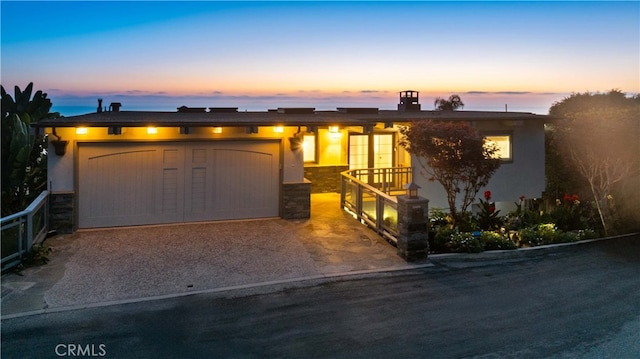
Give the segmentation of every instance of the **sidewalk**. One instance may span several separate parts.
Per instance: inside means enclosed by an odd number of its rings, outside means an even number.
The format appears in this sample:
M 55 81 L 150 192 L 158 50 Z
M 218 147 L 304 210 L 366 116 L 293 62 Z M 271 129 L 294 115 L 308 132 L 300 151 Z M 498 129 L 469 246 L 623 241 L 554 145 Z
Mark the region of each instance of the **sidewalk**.
M 409 268 L 416 265 L 409 264 L 396 255 L 396 249 L 339 208 L 339 194 L 322 194 L 312 196 L 312 218 L 307 220 L 287 220 L 277 219 L 117 228 L 80 231 L 70 235 L 60 235 L 46 240 L 45 244 L 53 249 L 49 264 L 27 268 L 20 273 L 8 273 L 2 276 L 2 316 L 43 310 L 192 292 L 302 278 L 317 277 L 364 271 Z

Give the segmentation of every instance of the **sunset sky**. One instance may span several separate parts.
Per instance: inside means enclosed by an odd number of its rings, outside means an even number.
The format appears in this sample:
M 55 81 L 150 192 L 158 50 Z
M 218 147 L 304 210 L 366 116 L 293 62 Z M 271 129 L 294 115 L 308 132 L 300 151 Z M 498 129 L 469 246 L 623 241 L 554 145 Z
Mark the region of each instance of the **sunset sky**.
M 419 90 L 423 109 L 432 109 L 435 96 L 447 97 L 454 92 L 462 97 L 466 110 L 503 110 L 546 113 L 551 104 L 574 92 L 603 92 L 616 88 L 631 95 L 640 92 L 640 3 L 636 1 L 616 2 L 211 2 L 63 2 L 1 1 L 1 83 L 11 94 L 15 85 L 23 88 L 30 82 L 48 94 L 57 110 L 66 116 L 95 110 L 98 97 L 123 103 L 123 109 L 172 110 L 180 106 L 231 106 L 249 110 L 299 106 L 333 109 L 339 106 L 365 106 L 394 109 L 399 90 Z

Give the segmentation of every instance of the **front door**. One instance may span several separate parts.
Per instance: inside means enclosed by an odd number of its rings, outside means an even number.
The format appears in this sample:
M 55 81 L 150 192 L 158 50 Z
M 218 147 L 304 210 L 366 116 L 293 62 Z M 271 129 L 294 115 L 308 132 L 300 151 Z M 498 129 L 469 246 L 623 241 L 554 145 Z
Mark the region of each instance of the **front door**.
M 378 168 L 390 168 L 394 166 L 393 133 L 375 133 L 373 134 L 351 134 L 349 138 L 349 169 Z M 369 179 L 369 183 L 374 184 L 378 184 L 385 182 L 382 174 L 374 174 Z

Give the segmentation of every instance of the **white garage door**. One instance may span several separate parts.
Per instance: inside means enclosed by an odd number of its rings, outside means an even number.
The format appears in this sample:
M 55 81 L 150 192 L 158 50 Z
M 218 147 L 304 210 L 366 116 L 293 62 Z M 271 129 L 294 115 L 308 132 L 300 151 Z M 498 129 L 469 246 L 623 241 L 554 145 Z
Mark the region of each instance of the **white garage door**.
M 156 143 L 97 143 L 79 145 L 79 227 L 84 228 L 234 219 L 270 217 L 278 216 L 279 210 L 280 166 L 279 141 L 217 141 L 212 142 Z

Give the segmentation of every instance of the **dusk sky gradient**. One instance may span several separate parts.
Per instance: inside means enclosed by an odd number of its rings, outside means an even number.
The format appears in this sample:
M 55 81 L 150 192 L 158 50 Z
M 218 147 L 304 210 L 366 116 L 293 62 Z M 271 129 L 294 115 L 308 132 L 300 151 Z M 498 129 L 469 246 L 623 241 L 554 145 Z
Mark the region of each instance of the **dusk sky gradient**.
M 339 106 L 364 106 L 394 109 L 399 90 L 419 90 L 423 109 L 432 109 L 434 97 L 460 94 L 468 110 L 504 110 L 546 113 L 551 105 L 574 92 L 604 92 L 615 88 L 630 94 L 640 93 L 640 3 L 636 1 L 614 2 L 209 2 L 65 2 L 1 1 L 1 83 L 11 94 L 15 85 L 23 88 L 30 82 L 48 94 L 56 110 L 68 115 L 94 111 L 98 97 L 123 103 L 123 110 L 173 110 L 180 106 L 236 106 L 243 110 L 264 110 L 277 107 L 298 106 L 332 109 Z

